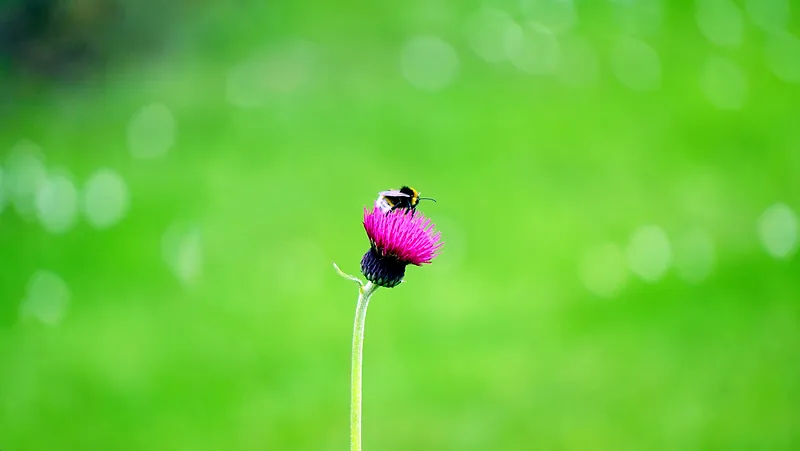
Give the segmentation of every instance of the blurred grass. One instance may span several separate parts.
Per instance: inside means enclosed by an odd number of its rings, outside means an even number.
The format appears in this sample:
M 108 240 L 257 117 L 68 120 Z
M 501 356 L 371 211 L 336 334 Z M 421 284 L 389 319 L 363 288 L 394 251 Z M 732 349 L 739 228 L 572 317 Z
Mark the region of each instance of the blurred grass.
M 795 449 L 800 443 L 798 259 L 774 260 L 761 248 L 755 226 L 760 213 L 777 201 L 800 211 L 800 171 L 797 86 L 777 79 L 763 60 L 764 35 L 745 17 L 745 42 L 736 49 L 715 48 L 696 28 L 692 9 L 673 2 L 661 4 L 662 15 L 625 23 L 657 51 L 662 66 L 659 90 L 637 93 L 617 82 L 608 64 L 616 39 L 626 33 L 609 3 L 578 6 L 580 20 L 572 35 L 584 36 L 598 53 L 600 77 L 587 88 L 567 87 L 551 76 L 531 76 L 506 63 L 489 65 L 471 51 L 463 27 L 478 3 L 343 4 L 246 2 L 238 5 L 210 4 L 183 12 L 161 47 L 147 58 L 115 49 L 106 63 L 78 81 L 61 82 L 8 69 L 0 72 L 0 150 L 27 138 L 43 147 L 48 168 L 67 167 L 80 187 L 98 167 L 118 170 L 128 185 L 132 206 L 119 225 L 97 231 L 83 218 L 65 234 L 53 235 L 7 206 L 0 216 L 0 447 L 4 450 L 63 449 L 269 449 L 347 449 L 349 345 L 356 290 L 332 271 L 331 260 L 353 273 L 367 245 L 359 215 L 378 190 L 409 183 L 440 202 L 421 206 L 442 228 L 446 251 L 429 268 L 409 268 L 406 285 L 377 293 L 369 313 L 365 347 L 364 446 L 381 450 L 666 449 Z M 658 283 L 646 284 L 630 272 L 619 295 L 603 300 L 584 288 L 578 269 L 586 249 L 609 241 L 624 247 L 640 224 L 659 224 L 671 239 L 695 226 L 709 231 L 716 246 L 717 265 L 702 284 L 687 284 L 671 270 Z M 305 80 L 295 91 L 269 91 L 263 106 L 240 109 L 226 101 L 227 76 L 239 62 L 261 55 L 290 55 L 298 38 L 311 43 L 312 55 L 289 74 Z M 419 34 L 434 34 L 452 45 L 460 61 L 456 78 L 440 93 L 419 91 L 403 77 L 398 58 L 406 40 Z M 156 101 L 169 106 L 177 122 L 176 144 L 161 159 L 133 160 L 126 146 L 127 123 L 139 108 Z M 52 328 L 18 314 L 31 275 L 40 268 L 56 272 L 68 285 L 72 298 L 64 320 Z M 702 64 L 714 54 L 735 61 L 747 76 L 746 102 L 740 111 L 720 111 L 706 100 L 699 81 Z M 175 220 L 199 226 L 202 239 L 202 276 L 187 286 L 175 277 L 162 256 L 162 236 Z M 524 16 L 516 3 L 492 2 L 521 21 Z M 797 33 L 798 15 L 794 10 L 789 29 Z

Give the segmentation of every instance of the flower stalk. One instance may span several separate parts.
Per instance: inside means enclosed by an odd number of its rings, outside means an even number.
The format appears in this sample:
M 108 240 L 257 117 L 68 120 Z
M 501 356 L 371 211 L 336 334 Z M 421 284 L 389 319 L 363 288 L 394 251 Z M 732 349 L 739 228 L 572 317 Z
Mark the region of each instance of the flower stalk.
M 333 266 L 339 275 L 358 284 L 359 288 L 359 294 L 354 322 L 352 348 L 351 372 L 350 447 L 351 451 L 361 451 L 362 395 L 363 342 L 367 310 L 370 298 L 379 285 L 370 282 L 364 283 L 356 277 L 343 272 L 334 261 Z
M 353 335 L 351 371 L 351 404 L 350 427 L 350 435 L 351 451 L 361 451 L 362 395 L 362 379 L 363 343 L 366 317 L 368 305 L 370 298 L 379 285 L 368 282 L 368 283 L 359 289 L 359 297 L 355 315 Z

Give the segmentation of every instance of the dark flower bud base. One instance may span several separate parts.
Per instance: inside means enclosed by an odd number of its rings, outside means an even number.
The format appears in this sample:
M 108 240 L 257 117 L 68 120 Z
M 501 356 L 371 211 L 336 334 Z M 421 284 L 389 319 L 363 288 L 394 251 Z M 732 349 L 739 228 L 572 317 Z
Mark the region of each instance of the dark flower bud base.
M 403 262 L 392 256 L 383 256 L 372 246 L 369 251 L 363 256 L 361 263 L 361 269 L 364 276 L 370 281 L 380 286 L 390 288 L 394 287 L 402 281 L 407 263 Z

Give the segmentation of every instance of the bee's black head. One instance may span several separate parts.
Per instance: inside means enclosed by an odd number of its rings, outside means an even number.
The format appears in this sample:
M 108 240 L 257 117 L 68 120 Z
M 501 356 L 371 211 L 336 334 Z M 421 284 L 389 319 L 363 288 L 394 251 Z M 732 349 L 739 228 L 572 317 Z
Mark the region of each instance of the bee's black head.
M 418 197 L 418 192 L 414 189 L 408 186 L 402 186 L 399 191 L 404 194 L 408 195 L 414 198 Z

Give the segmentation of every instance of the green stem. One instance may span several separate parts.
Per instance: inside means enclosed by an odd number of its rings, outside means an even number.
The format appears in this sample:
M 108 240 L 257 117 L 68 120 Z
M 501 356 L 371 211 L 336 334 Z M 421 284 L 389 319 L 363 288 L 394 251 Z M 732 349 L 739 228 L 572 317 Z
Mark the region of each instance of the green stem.
M 351 381 L 351 409 L 350 434 L 351 451 L 361 451 L 362 387 L 362 361 L 364 332 L 367 309 L 370 298 L 378 286 L 369 281 L 368 283 L 359 289 L 359 296 L 354 323 L 352 354 Z

